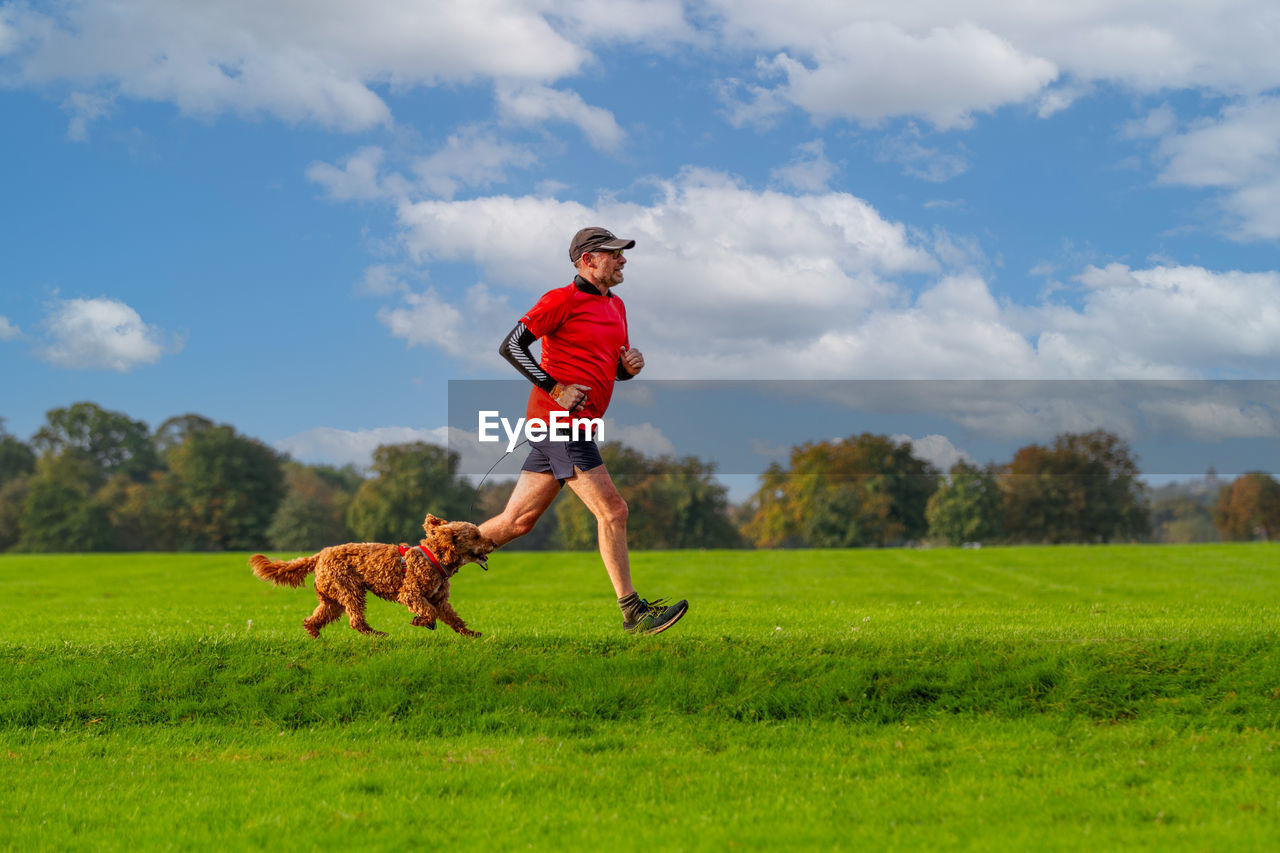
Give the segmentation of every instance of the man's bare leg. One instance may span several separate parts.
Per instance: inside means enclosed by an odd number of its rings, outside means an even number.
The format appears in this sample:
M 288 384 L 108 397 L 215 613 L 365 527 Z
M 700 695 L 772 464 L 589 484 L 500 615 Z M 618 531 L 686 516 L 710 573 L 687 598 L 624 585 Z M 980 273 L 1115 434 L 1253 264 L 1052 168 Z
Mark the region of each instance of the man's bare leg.
M 573 477 L 565 481 L 597 519 L 599 549 L 606 569 L 619 600 L 635 592 L 630 576 L 629 557 L 626 539 L 626 527 L 628 508 L 604 466 L 600 465 L 585 471 L 575 468 Z
M 558 495 L 561 485 L 551 473 L 540 473 L 522 471 L 503 512 L 479 525 L 480 532 L 501 546 L 531 531 L 537 521 Z

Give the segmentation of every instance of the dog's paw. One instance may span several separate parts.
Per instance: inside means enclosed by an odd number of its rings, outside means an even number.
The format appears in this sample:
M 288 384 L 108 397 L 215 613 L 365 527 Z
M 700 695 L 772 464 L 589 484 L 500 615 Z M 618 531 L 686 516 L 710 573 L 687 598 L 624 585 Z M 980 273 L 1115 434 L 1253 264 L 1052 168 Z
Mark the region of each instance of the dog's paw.
M 430 630 L 434 630 L 436 626 L 436 620 L 420 616 L 416 616 L 411 622 L 412 625 L 418 627 L 424 627 Z
M 482 636 L 482 633 L 468 629 L 462 629 L 459 633 L 465 636 L 473 638 L 478 638 Z

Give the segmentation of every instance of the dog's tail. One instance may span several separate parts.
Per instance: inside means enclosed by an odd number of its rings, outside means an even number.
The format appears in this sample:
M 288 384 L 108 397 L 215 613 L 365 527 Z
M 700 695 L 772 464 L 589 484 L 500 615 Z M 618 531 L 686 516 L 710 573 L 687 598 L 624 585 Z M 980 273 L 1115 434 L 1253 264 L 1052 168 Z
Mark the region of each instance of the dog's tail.
M 262 579 L 278 585 L 297 587 L 302 585 L 306 577 L 314 571 L 319 554 L 288 561 L 280 561 L 272 560 L 260 553 L 250 559 L 249 564 L 255 575 Z

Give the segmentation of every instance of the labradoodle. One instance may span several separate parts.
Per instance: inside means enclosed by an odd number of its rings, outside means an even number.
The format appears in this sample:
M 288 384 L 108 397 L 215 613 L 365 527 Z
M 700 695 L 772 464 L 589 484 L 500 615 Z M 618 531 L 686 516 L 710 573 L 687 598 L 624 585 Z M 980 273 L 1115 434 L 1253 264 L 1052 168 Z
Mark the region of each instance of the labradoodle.
M 318 638 L 321 629 L 347 611 L 351 627 L 364 634 L 385 635 L 369 626 L 365 618 L 366 589 L 381 598 L 405 605 L 414 615 L 412 625 L 434 629 L 437 617 L 460 634 L 478 638 L 480 633 L 470 630 L 449 604 L 450 578 L 465 564 L 475 562 L 487 571 L 487 555 L 495 549 L 495 543 L 480 533 L 476 525 L 466 522 L 447 522 L 428 514 L 423 525 L 426 536 L 418 546 L 365 543 L 350 543 L 325 548 L 315 555 L 288 561 L 274 561 L 262 555 L 254 555 L 249 562 L 256 576 L 279 585 L 299 587 L 314 570 L 316 593 L 321 603 L 303 625 L 312 638 Z

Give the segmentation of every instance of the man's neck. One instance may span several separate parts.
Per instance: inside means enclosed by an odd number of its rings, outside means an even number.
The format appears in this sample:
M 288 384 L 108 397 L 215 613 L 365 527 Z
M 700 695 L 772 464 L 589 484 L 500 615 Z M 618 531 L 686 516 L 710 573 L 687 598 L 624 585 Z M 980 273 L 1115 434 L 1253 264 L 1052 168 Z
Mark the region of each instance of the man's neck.
M 577 281 L 582 282 L 596 289 L 602 296 L 609 296 L 610 286 L 606 284 L 602 284 L 592 279 L 581 273 L 576 276 Z

